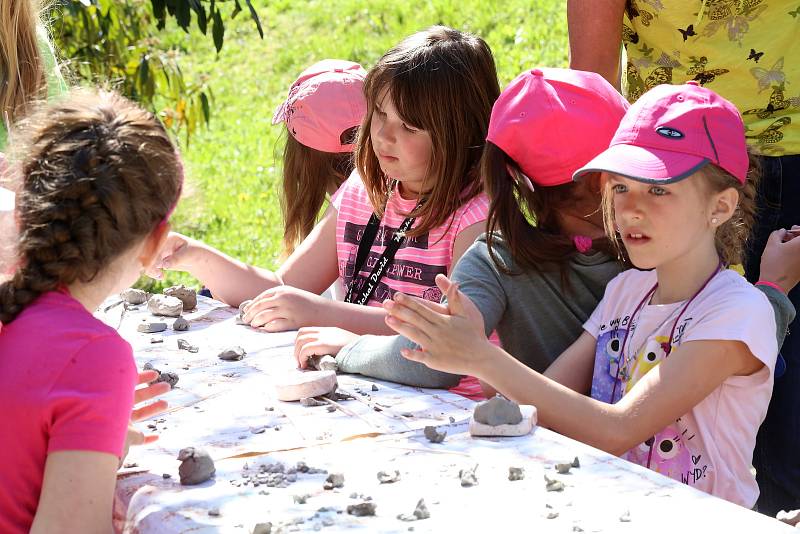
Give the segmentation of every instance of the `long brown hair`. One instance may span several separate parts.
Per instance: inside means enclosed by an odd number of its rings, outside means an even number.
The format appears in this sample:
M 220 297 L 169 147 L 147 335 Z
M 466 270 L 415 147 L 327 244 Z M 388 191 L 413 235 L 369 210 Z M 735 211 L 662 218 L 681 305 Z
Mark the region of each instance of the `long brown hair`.
M 284 255 L 289 256 L 296 247 L 312 231 L 329 190 L 338 188 L 349 176 L 354 166 L 351 152 L 339 153 L 322 152 L 304 145 L 295 139 L 291 134 L 287 133 L 283 159 L 283 172 L 281 206 L 284 222 Z
M 360 130 L 356 151 L 356 165 L 367 190 L 374 211 L 381 216 L 391 183 L 382 171 L 373 149 L 370 134 L 371 119 L 380 96 L 387 88 L 395 107 L 404 121 L 429 133 L 432 141 L 432 154 L 428 176 L 433 184 L 426 196 L 427 200 L 407 215 L 419 218 L 419 224 L 409 232 L 410 236 L 420 235 L 444 224 L 461 205 L 481 192 L 477 168 L 487 131 L 492 105 L 500 93 L 494 60 L 489 46 L 479 37 L 443 26 L 434 26 L 410 36 L 386 53 L 368 73 L 364 88 L 367 104 L 367 112 Z
M 752 153 L 749 157 L 750 165 L 746 181 L 743 185 L 738 179 L 723 169 L 711 163 L 707 164 L 696 173 L 698 179 L 702 180 L 702 185 L 709 195 L 733 188 L 739 193 L 739 202 L 730 219 L 718 227 L 715 234 L 715 248 L 723 264 L 727 266 L 741 264 L 749 241 L 756 214 L 756 189 L 762 173 L 759 161 Z M 621 258 L 626 258 L 626 252 L 620 236 L 616 229 L 613 199 L 610 182 L 604 186 L 602 205 L 606 232 Z
M 7 115 L 11 124 L 23 116 L 32 102 L 46 96 L 46 78 L 38 44 L 37 31 L 38 18 L 37 13 L 38 3 L 33 0 L 2 0 L 0 4 L 0 125 Z
M 17 134 L 21 180 L 16 209 L 19 222 L 19 235 L 16 252 L 20 263 L 11 280 L 0 285 L 0 323 L 12 322 L 24 308 L 42 294 L 76 282 L 90 282 L 117 257 L 151 232 L 163 221 L 177 200 L 182 182 L 182 168 L 174 147 L 164 129 L 153 115 L 115 93 L 80 90 L 24 119 Z
M 487 142 L 481 164 L 481 172 L 487 194 L 490 198 L 486 240 L 490 256 L 499 270 L 510 275 L 520 274 L 527 270 L 560 272 L 562 284 L 567 284 L 567 262 L 577 252 L 572 237 L 565 232 L 560 214 L 573 207 L 585 188 L 597 187 L 598 211 L 600 207 L 600 194 L 597 176 L 587 177 L 583 181 L 548 187 L 536 187 L 534 192 L 520 180 L 518 167 L 502 150 L 491 142 Z M 501 234 L 517 268 L 514 272 L 497 256 L 496 247 L 497 233 Z M 593 239 L 592 248 L 596 250 L 611 250 L 607 238 Z

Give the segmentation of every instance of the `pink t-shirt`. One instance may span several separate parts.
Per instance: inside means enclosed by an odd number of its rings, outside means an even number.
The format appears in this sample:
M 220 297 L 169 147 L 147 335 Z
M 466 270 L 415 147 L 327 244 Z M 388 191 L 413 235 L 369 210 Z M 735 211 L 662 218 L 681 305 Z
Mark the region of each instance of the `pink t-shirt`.
M 41 296 L 0 332 L 0 447 L 0 533 L 28 532 L 36 512 L 42 486 L 45 463 L 48 453 L 66 450 L 98 451 L 121 456 L 133 404 L 133 393 L 137 380 L 137 372 L 130 345 L 112 329 L 95 318 L 78 302 L 65 293 L 51 292 Z
M 435 283 L 435 276 L 440 273 L 447 275 L 452 271 L 454 241 L 462 230 L 474 224 L 486 221 L 489 205 L 489 201 L 485 194 L 480 194 L 459 207 L 447 223 L 425 234 L 415 237 L 407 237 L 396 253 L 393 263 L 389 266 L 367 305 L 380 306 L 383 301 L 391 298 L 398 291 L 439 303 L 442 295 Z M 374 210 L 359 174 L 353 172 L 332 197 L 332 204 L 337 211 L 336 237 L 340 284 L 345 289 L 340 293 L 343 299 L 355 275 L 354 271 L 360 239 Z M 372 248 L 355 282 L 359 285 L 368 276 L 394 232 L 416 205 L 417 199 L 403 199 L 396 188 L 388 202 Z M 478 381 L 471 377 L 467 377 L 451 391 L 475 399 L 483 399 L 482 390 Z M 420 225 L 418 219 L 411 228 Z
M 743 342 L 764 367 L 749 376 L 731 376 L 694 408 L 649 440 L 628 451 L 623 457 L 693 487 L 751 509 L 760 493 L 750 469 L 757 431 L 765 417 L 772 392 L 774 368 L 778 350 L 775 333 L 776 327 L 773 310 L 765 296 L 734 271 L 724 270 L 715 276 L 680 317 L 672 342 L 673 348 L 689 341 L 704 340 L 733 340 Z M 631 316 L 639 303 L 656 282 L 656 272 L 631 269 L 618 275 L 607 286 L 604 297 L 583 327 L 597 339 L 591 397 L 609 403 L 613 392 L 615 402 L 634 387 L 638 380 L 667 357 L 665 350 L 673 324 L 686 302 L 662 305 L 645 305 L 631 323 Z M 620 355 L 623 338 L 629 329 L 624 356 Z

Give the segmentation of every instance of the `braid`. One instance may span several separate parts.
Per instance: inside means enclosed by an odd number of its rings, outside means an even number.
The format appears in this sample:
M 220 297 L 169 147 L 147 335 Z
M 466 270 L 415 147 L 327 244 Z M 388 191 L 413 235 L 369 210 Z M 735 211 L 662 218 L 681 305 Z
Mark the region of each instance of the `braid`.
M 0 286 L 0 322 L 8 323 L 41 294 L 78 282 L 90 282 L 120 254 L 153 231 L 169 212 L 179 195 L 182 175 L 177 155 L 166 133 L 154 116 L 114 93 L 96 93 L 79 90 L 63 101 L 50 106 L 33 115 L 22 124 L 23 152 L 20 158 L 23 182 L 17 205 L 20 230 L 17 248 L 20 266 L 12 279 Z

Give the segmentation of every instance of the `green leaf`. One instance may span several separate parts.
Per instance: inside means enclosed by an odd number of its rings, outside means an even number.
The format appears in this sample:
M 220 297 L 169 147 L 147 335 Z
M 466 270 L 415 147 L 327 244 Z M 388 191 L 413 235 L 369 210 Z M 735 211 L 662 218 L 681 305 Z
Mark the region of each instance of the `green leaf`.
M 200 97 L 202 108 L 204 119 L 206 123 L 210 123 L 210 107 L 208 98 L 205 92 L 201 92 Z
M 207 23 L 208 21 L 206 12 L 205 7 L 200 4 L 199 0 L 195 0 L 194 3 L 197 4 L 197 8 L 195 10 L 197 14 L 197 21 L 198 27 L 205 36 L 207 33 Z
M 166 20 L 166 0 L 151 0 L 151 2 L 153 13 L 157 21 L 157 28 L 162 30 L 165 28 Z
M 217 53 L 219 53 L 223 45 L 224 35 L 224 26 L 221 15 L 218 8 L 213 15 L 213 22 L 212 35 L 214 43 Z
M 250 11 L 251 16 L 256 24 L 257 29 L 262 40 L 264 35 L 264 34 L 258 14 L 252 4 L 250 0 L 245 0 L 246 3 Z
M 177 0 L 176 13 L 176 20 L 178 24 L 184 31 L 189 32 L 189 28 L 191 21 L 191 14 L 190 9 L 189 0 Z
M 242 10 L 239 0 L 234 0 L 235 4 L 234 8 L 231 14 L 231 19 L 235 18 Z

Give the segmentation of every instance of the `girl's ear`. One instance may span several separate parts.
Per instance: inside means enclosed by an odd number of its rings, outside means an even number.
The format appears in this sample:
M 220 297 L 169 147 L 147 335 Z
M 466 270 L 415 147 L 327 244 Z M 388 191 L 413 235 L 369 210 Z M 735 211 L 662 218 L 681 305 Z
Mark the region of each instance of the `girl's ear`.
M 148 270 L 154 263 L 159 256 L 159 254 L 167 239 L 171 228 L 169 223 L 166 222 L 157 226 L 145 239 L 141 249 L 139 260 L 142 266 L 143 270 Z
M 734 188 L 730 187 L 714 195 L 712 201 L 712 205 L 710 221 L 711 225 L 716 227 L 720 226 L 729 220 L 734 214 L 739 202 L 739 192 Z

